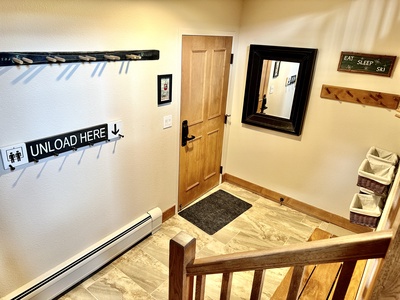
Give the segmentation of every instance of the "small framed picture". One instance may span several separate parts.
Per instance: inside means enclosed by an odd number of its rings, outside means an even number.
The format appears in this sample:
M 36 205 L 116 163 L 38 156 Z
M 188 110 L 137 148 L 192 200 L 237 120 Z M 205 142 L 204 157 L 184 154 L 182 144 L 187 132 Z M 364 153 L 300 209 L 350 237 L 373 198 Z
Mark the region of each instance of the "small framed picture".
M 168 103 L 172 101 L 172 74 L 168 74 L 164 75 L 158 75 L 158 105 Z
M 273 78 L 275 78 L 279 76 L 280 67 L 281 61 L 275 61 L 274 66 L 273 74 Z

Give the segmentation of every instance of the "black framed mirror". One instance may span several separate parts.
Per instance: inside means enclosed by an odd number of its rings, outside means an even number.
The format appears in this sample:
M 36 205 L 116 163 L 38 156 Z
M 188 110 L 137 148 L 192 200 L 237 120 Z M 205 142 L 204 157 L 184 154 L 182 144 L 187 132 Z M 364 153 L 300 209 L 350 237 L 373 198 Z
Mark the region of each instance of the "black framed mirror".
M 246 83 L 242 119 L 242 123 L 279 131 L 299 136 L 301 132 L 311 86 L 317 52 L 317 49 L 259 45 L 250 45 Z

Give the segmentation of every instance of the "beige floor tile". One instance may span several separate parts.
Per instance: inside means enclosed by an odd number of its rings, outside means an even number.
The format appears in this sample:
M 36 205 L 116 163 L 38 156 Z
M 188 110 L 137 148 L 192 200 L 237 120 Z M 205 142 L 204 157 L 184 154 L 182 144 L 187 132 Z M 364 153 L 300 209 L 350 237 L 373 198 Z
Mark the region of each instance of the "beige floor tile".
M 118 299 L 145 299 L 168 300 L 168 278 L 169 244 L 170 239 L 183 230 L 196 239 L 196 258 L 205 257 L 228 253 L 268 248 L 293 244 L 306 241 L 311 234 L 314 228 L 318 227 L 338 235 L 344 235 L 350 233 L 338 227 L 311 217 L 242 189 L 228 183 L 224 183 L 206 194 L 203 198 L 220 188 L 252 204 L 251 208 L 212 236 L 207 234 L 178 215 L 164 222 L 160 230 L 127 252 L 112 263 L 63 296 L 62 300 L 81 299 L 85 300 Z M 253 272 L 234 273 L 233 282 L 233 290 L 231 299 L 249 299 L 249 295 L 253 276 Z M 289 268 L 266 270 L 265 280 L 262 299 L 269 299 L 286 274 Z M 207 275 L 206 284 L 206 300 L 219 299 L 222 275 Z
M 161 232 L 157 232 L 154 236 L 149 237 L 148 240 L 145 245 L 142 246 L 142 248 L 143 252 L 148 254 L 152 257 L 154 258 L 168 267 L 169 263 L 169 246 L 170 240 L 171 238 Z
M 99 300 L 116 300 L 141 299 L 145 300 L 150 299 L 154 299 L 148 293 L 130 278 L 122 272 L 117 269 L 113 269 L 105 275 L 99 278 L 95 283 L 91 285 L 87 288 L 89 292 L 95 296 Z
M 159 287 L 164 281 L 168 279 L 168 267 L 153 257 L 144 252 L 142 249 L 136 250 L 137 249 L 132 249 L 113 263 L 114 266 L 128 276 L 132 280 L 149 293 L 151 293 Z
M 80 285 L 76 287 L 75 288 L 65 295 L 59 298 L 61 300 L 96 300 L 96 299 L 86 288 L 81 285 Z
M 161 300 L 168 300 L 168 286 L 169 282 L 170 281 L 166 280 L 152 293 L 151 294 L 154 299 Z

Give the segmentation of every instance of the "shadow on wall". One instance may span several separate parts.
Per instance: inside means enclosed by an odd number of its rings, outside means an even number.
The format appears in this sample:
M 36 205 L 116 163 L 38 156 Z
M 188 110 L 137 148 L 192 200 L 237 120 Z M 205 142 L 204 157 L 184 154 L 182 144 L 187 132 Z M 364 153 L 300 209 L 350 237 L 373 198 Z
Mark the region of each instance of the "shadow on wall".
M 51 66 L 45 65 L 33 65 L 29 66 L 17 66 L 19 69 L 26 68 L 24 72 L 13 80 L 11 82 L 12 85 L 15 85 L 19 83 L 28 84 L 46 68 Z M 56 81 L 60 81 L 63 79 L 68 80 L 75 74 L 79 67 L 80 67 L 81 63 L 70 63 L 58 67 L 62 68 L 60 74 L 56 77 Z M 90 64 L 95 66 L 91 75 L 92 78 L 96 77 L 101 77 L 106 67 L 109 62 L 91 62 Z M 131 61 L 122 61 L 118 63 L 120 63 L 119 74 L 128 74 Z M 4 75 L 7 72 L 13 68 L 15 68 L 15 66 L 8 66 L 0 68 L 0 76 Z

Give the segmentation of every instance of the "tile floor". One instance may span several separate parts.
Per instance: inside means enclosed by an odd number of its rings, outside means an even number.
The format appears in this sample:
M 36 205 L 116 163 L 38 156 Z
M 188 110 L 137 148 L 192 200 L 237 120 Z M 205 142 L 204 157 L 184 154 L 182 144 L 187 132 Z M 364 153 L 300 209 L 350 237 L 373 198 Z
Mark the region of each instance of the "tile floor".
M 262 197 L 227 183 L 224 183 L 209 193 L 218 189 L 222 189 L 252 204 L 251 208 L 211 237 L 178 215 L 176 215 L 164 223 L 159 231 L 140 243 L 73 289 L 58 299 L 64 300 L 75 299 L 84 300 L 145 299 L 161 300 L 168 299 L 168 270 L 169 240 L 183 230 L 197 239 L 197 257 L 202 257 L 227 253 L 259 249 L 304 242 L 308 239 L 314 229 L 318 227 L 339 236 L 352 233 L 331 224 L 324 222 L 268 200 Z M 249 299 L 253 272 L 234 273 L 231 299 Z M 262 299 L 269 299 L 287 272 L 287 269 L 273 269 L 266 272 Z M 219 299 L 219 289 L 222 275 L 207 276 L 206 293 L 206 299 Z

